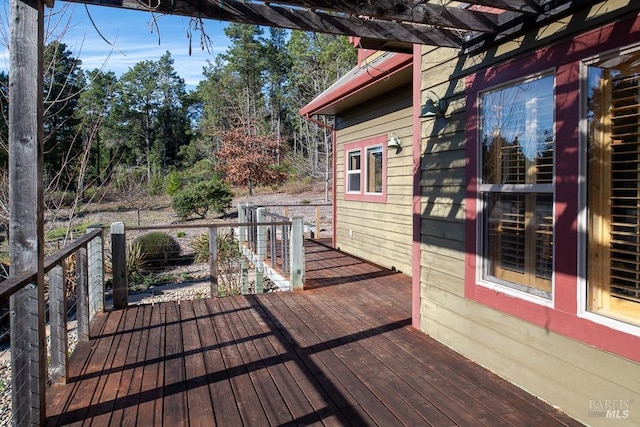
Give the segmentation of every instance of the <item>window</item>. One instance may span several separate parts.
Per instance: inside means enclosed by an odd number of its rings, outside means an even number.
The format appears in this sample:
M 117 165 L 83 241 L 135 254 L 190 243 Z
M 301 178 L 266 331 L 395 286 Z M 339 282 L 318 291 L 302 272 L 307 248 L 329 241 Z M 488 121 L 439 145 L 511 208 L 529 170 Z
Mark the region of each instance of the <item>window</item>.
M 588 136 L 587 164 L 588 242 L 587 281 L 588 285 L 587 310 L 629 323 L 640 325 L 640 52 L 623 55 L 618 54 L 595 62 L 588 67 L 587 110 Z
M 347 153 L 347 192 L 352 193 L 360 193 L 361 187 L 361 154 L 359 150 L 357 151 L 352 151 Z
M 378 145 L 378 146 L 366 148 L 366 183 L 366 189 L 367 193 L 375 193 L 382 194 L 382 169 L 383 171 L 382 162 L 382 146 Z
M 351 200 L 377 202 L 382 203 L 386 202 L 386 136 L 381 136 L 350 143 L 345 145 L 345 200 Z
M 481 161 L 479 193 L 480 205 L 483 216 L 480 222 L 480 248 L 482 263 L 482 279 L 546 298 L 552 297 L 553 248 L 554 239 L 553 220 L 554 96 L 554 79 L 552 74 L 545 74 L 506 86 L 480 93 L 480 123 Z

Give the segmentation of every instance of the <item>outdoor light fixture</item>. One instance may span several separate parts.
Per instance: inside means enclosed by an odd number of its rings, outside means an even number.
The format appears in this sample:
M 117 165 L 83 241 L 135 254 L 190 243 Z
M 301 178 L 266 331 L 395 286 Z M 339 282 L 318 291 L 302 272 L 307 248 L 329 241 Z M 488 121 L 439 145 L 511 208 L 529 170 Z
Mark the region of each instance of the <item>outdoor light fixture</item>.
M 394 133 L 390 133 L 388 137 L 387 146 L 387 148 L 395 148 L 396 150 L 396 154 L 400 153 L 402 151 L 402 147 L 400 138 Z
M 424 105 L 421 110 L 420 117 L 423 118 L 428 118 L 442 116 L 445 114 L 448 105 L 445 101 L 437 97 L 436 93 L 430 92 L 435 96 L 435 100 L 428 96 Z

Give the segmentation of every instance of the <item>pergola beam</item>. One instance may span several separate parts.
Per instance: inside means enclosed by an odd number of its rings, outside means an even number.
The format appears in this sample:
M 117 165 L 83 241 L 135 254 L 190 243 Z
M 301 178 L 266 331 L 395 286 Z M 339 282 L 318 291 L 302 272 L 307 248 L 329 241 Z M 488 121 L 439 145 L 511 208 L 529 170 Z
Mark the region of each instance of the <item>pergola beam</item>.
M 285 0 L 276 2 L 281 5 L 289 5 L 332 12 L 345 13 L 361 16 L 367 16 L 379 19 L 423 24 L 446 28 L 454 28 L 467 31 L 494 32 L 498 23 L 497 15 L 488 13 L 475 11 L 457 7 L 443 6 L 437 4 L 423 3 L 419 1 L 377 1 L 373 4 L 356 3 L 348 0 L 329 1 L 317 0 Z
M 373 19 L 362 17 L 329 14 L 325 12 L 255 3 L 247 3 L 236 0 L 191 0 L 171 2 L 167 0 L 150 3 L 133 0 L 71 0 L 80 3 L 107 6 L 210 19 L 246 24 L 275 27 L 340 35 L 356 36 L 364 38 L 448 47 L 461 47 L 462 41 L 459 32 L 426 25 Z

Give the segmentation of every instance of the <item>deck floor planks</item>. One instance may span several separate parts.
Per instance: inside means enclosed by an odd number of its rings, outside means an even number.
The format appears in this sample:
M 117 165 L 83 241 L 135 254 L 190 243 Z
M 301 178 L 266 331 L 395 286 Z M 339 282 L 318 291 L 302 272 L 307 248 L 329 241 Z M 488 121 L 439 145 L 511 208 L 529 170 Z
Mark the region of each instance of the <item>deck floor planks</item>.
M 290 353 L 287 349 L 272 340 L 274 336 L 274 331 L 265 328 L 266 320 L 260 317 L 259 310 L 259 304 L 256 298 L 250 296 L 246 298 L 234 298 L 230 300 L 238 312 L 249 335 L 253 337 L 253 341 L 260 358 L 266 362 L 266 370 L 270 375 L 288 410 L 293 422 L 299 423 L 303 421 L 304 425 L 320 425 L 320 419 L 307 399 L 298 382 L 293 376 L 285 364 L 286 360 L 291 358 Z
M 342 407 L 346 418 L 358 417 L 364 424 L 370 421 L 383 425 L 395 425 L 399 424 L 399 419 L 378 401 L 375 395 L 362 382 L 349 367 L 349 359 L 351 355 L 343 349 L 328 345 L 322 338 L 323 333 L 317 331 L 324 329 L 325 325 L 316 325 L 312 328 L 308 326 L 305 319 L 299 317 L 299 313 L 292 309 L 290 305 L 283 302 L 279 295 L 275 294 L 263 299 L 269 301 L 280 314 L 280 320 L 286 319 L 291 326 L 288 330 L 292 331 L 292 337 L 298 344 L 303 352 L 317 355 L 323 375 L 329 378 L 329 382 L 336 390 L 328 393 L 332 395 L 335 393 L 351 399 L 353 403 Z M 341 387 L 336 387 L 339 383 Z
M 210 313 L 204 300 L 195 300 L 193 303 L 194 311 L 197 321 L 197 326 L 203 348 L 203 358 L 207 375 L 209 388 L 216 425 L 240 425 L 242 421 L 235 399 L 227 371 L 223 359 L 222 353 L 220 348 L 222 344 L 218 341 L 216 332 L 211 318 L 220 314 Z M 214 421 L 210 423 L 214 426 Z
M 232 303 L 235 297 L 220 299 L 221 307 L 228 313 L 227 318 L 230 330 L 238 348 L 239 353 L 245 366 L 249 367 L 248 374 L 266 415 L 269 425 L 281 425 L 292 422 L 293 418 L 281 394 L 268 371 L 268 364 L 275 363 L 275 360 L 264 360 L 257 349 L 257 341 L 265 338 L 255 337 L 248 333 L 242 313 L 247 311 L 243 309 L 239 310 L 234 307 Z
M 149 330 L 146 336 L 148 341 L 146 347 L 145 360 L 141 362 L 142 372 L 142 377 L 140 381 L 139 396 L 136 408 L 136 416 L 135 423 L 142 422 L 152 425 L 157 425 L 161 423 L 162 407 L 163 402 L 164 366 L 163 358 L 164 346 L 164 327 L 165 321 L 163 305 L 149 305 L 145 314 L 149 317 Z M 128 413 L 126 423 L 131 419 Z M 158 417 L 156 414 L 156 407 L 158 407 Z
M 347 425 L 347 421 L 342 415 L 333 401 L 311 371 L 307 369 L 307 365 L 294 350 L 288 344 L 287 340 L 278 327 L 280 323 L 268 316 L 260 299 L 252 297 L 252 313 L 262 327 L 263 333 L 267 333 L 274 350 L 282 357 L 282 364 L 288 371 L 294 382 L 303 394 L 315 413 L 315 417 L 309 416 L 303 419 L 296 417 L 296 422 L 306 425 L 313 425 L 313 421 L 321 419 L 324 425 L 332 426 Z
M 429 411 L 430 415 L 425 415 L 429 423 L 437 426 L 450 424 L 453 420 L 461 424 L 479 420 L 489 426 L 507 424 L 486 408 L 476 405 L 472 397 L 456 387 L 456 382 L 452 381 L 440 372 L 431 368 L 412 357 L 408 357 L 401 349 L 390 342 L 386 342 L 383 334 L 396 332 L 404 327 L 401 322 L 393 329 L 366 322 L 368 316 L 354 308 L 347 308 L 339 304 L 326 305 L 326 310 L 336 312 L 329 317 L 344 319 L 341 323 L 345 329 L 345 333 L 359 333 L 366 335 L 359 342 L 364 349 L 364 354 L 372 354 L 370 365 L 375 360 L 379 360 L 381 365 L 377 371 L 378 374 L 386 373 L 390 376 L 386 379 L 397 387 L 396 392 L 400 393 L 404 392 L 405 399 L 418 409 Z M 324 303 L 316 296 L 310 296 L 311 304 L 316 304 L 321 307 Z M 431 402 L 431 405 L 424 405 L 424 402 Z M 409 388 L 401 386 L 405 383 Z M 404 369 L 398 367 L 399 363 Z
M 118 331 L 118 340 L 114 340 L 114 347 L 108 359 L 108 368 L 103 372 L 104 384 L 100 394 L 96 396 L 100 402 L 100 406 L 92 406 L 92 409 L 96 409 L 94 417 L 92 411 L 87 418 L 91 418 L 91 426 L 107 426 L 111 425 L 111 419 L 115 412 L 115 403 L 123 381 L 123 376 L 128 375 L 125 369 L 128 356 L 131 357 L 131 352 L 137 352 L 137 345 L 133 340 L 136 329 L 136 321 L 138 321 L 140 312 L 139 307 L 133 307 L 135 308 L 124 310 L 123 318 L 123 328 Z
M 211 426 L 211 422 L 214 418 L 212 401 L 208 385 L 208 377 L 202 351 L 203 347 L 198 330 L 196 315 L 191 301 L 184 301 L 179 305 L 181 321 L 182 332 L 184 339 L 184 351 L 185 379 L 187 386 L 187 402 L 189 422 L 189 426 Z
M 48 397 L 49 425 L 88 423 L 134 425 L 249 425 L 411 425 L 580 425 L 572 419 L 410 327 L 411 279 L 313 243 L 307 245 L 307 291 L 159 304 L 100 314 L 92 325 L 92 341 L 72 357 L 70 384 L 52 387 Z
M 230 313 L 225 310 L 220 300 L 212 299 L 207 299 L 206 303 L 212 316 L 214 324 L 222 352 L 225 367 L 230 377 L 230 381 L 234 397 L 235 397 L 242 421 L 246 425 L 268 425 L 268 420 L 252 382 L 247 367 L 244 363 L 236 343 L 231 332 L 227 317 Z M 222 315 L 213 314 L 222 312 L 226 313 Z
M 372 368 L 373 374 L 377 376 L 393 390 L 392 394 L 401 398 L 400 405 L 405 404 L 412 408 L 422 416 L 423 420 L 421 424 L 428 424 L 439 427 L 453 425 L 455 423 L 428 399 L 428 394 L 424 392 L 433 387 L 430 382 L 424 380 L 425 373 L 412 371 L 409 364 L 405 364 L 398 354 L 398 349 L 381 342 L 379 335 L 388 329 L 393 330 L 402 327 L 402 323 L 383 325 L 377 327 L 364 323 L 361 316 L 350 316 L 337 321 L 341 328 L 335 332 L 345 337 L 359 337 L 357 341 L 362 348 L 359 352 L 366 365 Z M 336 304 L 325 304 L 323 298 L 317 295 L 310 295 L 308 300 L 298 298 L 300 305 L 307 306 L 317 304 L 317 308 L 329 317 L 336 308 Z M 387 405 L 391 402 L 385 398 L 383 403 Z M 322 318 L 318 321 L 327 321 Z
M 71 378 L 74 389 L 67 402 L 63 413 L 55 420 L 49 421 L 61 425 L 81 425 L 86 417 L 90 417 L 98 410 L 99 398 L 106 380 L 102 375 L 102 371 L 109 366 L 109 358 L 113 351 L 113 344 L 117 344 L 121 337 L 118 333 L 124 326 L 124 310 L 107 314 L 103 334 L 103 338 L 98 341 L 96 349 L 91 354 L 89 363 L 85 365 L 82 373 Z
M 146 346 L 148 339 L 150 317 L 149 308 L 145 306 L 140 306 L 137 311 L 134 327 L 131 333 L 131 341 L 127 351 L 124 363 L 121 368 L 122 372 L 114 405 L 110 420 L 106 425 L 135 425 L 136 419 L 136 413 L 143 370 L 143 364 L 146 357 Z
M 417 399 L 420 403 L 410 403 L 411 397 L 419 392 L 412 388 L 392 369 L 384 363 L 379 354 L 382 350 L 379 346 L 366 343 L 367 335 L 362 333 L 362 329 L 356 328 L 350 328 L 348 323 L 354 319 L 342 319 L 338 316 L 333 315 L 336 309 L 335 304 L 313 304 L 306 298 L 301 298 L 297 295 L 293 295 L 291 299 L 301 306 L 309 315 L 312 320 L 326 325 L 330 328 L 330 335 L 340 343 L 340 347 L 344 348 L 351 352 L 357 357 L 351 366 L 357 376 L 375 393 L 382 403 L 406 425 L 423 425 L 437 420 L 436 425 L 440 426 L 453 425 L 452 421 L 440 413 L 425 399 Z M 398 359 L 391 359 L 396 366 Z M 316 296 L 318 300 L 324 299 Z
M 163 424 L 174 427 L 177 426 L 186 426 L 188 421 L 187 398 L 186 394 L 187 388 L 185 380 L 186 376 L 183 356 L 184 354 L 182 329 L 180 323 L 180 313 L 178 308 L 178 304 L 166 304 L 166 335 L 164 359 L 164 395 Z

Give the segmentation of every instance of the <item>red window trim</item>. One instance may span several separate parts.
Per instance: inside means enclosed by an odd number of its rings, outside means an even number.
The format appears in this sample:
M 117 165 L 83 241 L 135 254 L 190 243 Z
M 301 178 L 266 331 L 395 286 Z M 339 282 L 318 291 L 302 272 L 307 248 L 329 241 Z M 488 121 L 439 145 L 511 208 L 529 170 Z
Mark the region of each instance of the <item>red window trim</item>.
M 623 332 L 578 316 L 578 302 L 581 297 L 578 280 L 578 231 L 577 222 L 578 212 L 579 140 L 578 128 L 581 100 L 579 74 L 581 61 L 589 56 L 626 45 L 628 41 L 640 39 L 640 16 L 628 20 L 607 25 L 576 37 L 571 41 L 541 49 L 527 56 L 498 64 L 468 77 L 466 83 L 467 125 L 466 129 L 467 179 L 466 212 L 465 297 L 500 311 L 603 350 L 640 362 L 640 336 Z M 555 219 L 555 255 L 553 308 L 498 292 L 476 282 L 477 242 L 477 226 L 478 126 L 478 93 L 489 88 L 556 67 L 556 90 Z
M 344 145 L 344 189 L 343 194 L 345 200 L 379 203 L 386 203 L 387 197 L 387 138 L 385 134 L 378 136 L 349 143 Z M 376 194 L 365 192 L 366 157 L 366 148 L 375 146 L 382 146 L 382 193 Z M 347 191 L 348 181 L 347 170 L 348 172 L 348 152 L 361 151 L 361 162 L 360 185 L 361 191 L 357 193 Z

